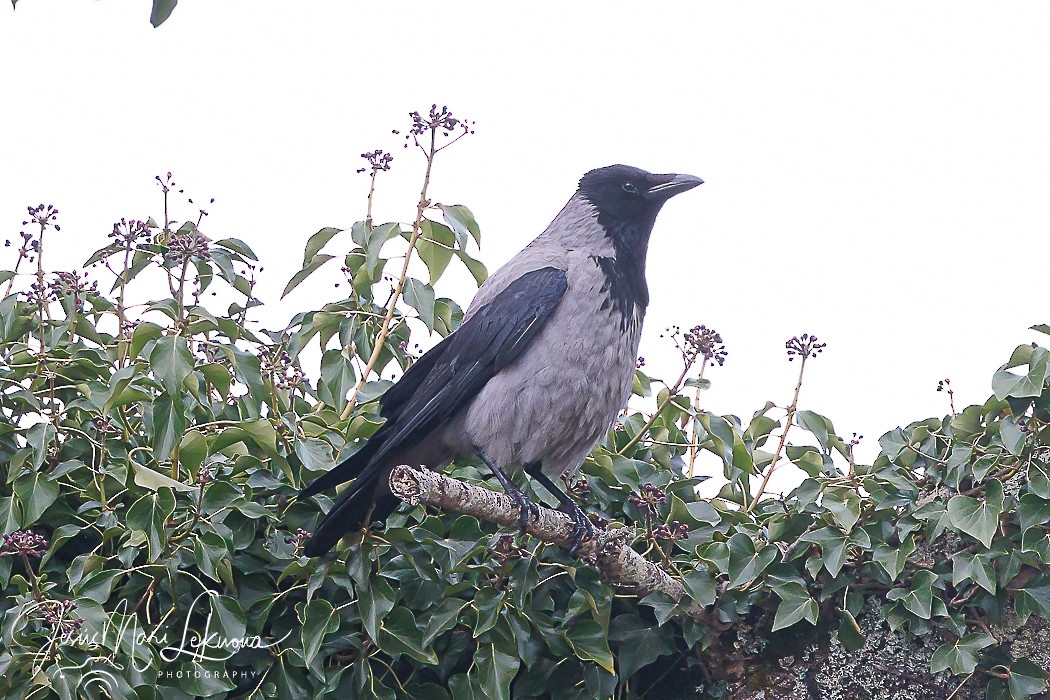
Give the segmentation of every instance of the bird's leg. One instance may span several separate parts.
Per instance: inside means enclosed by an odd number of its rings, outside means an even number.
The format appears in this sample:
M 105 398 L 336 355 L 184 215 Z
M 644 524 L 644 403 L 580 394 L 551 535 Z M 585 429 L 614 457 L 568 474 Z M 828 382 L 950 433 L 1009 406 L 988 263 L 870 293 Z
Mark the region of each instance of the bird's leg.
M 539 520 L 539 507 L 532 501 L 510 480 L 506 474 L 485 455 L 479 451 L 478 455 L 494 474 L 504 490 L 519 509 L 519 525 L 521 533 L 525 534 L 530 512 L 535 520 Z
M 541 462 L 534 462 L 523 466 L 526 473 L 541 483 L 551 494 L 555 496 L 561 505 L 560 509 L 575 520 L 572 538 L 572 544 L 568 553 L 575 555 L 581 543 L 585 540 L 593 538 L 593 526 L 587 517 L 571 497 L 565 493 L 545 474 L 541 470 Z

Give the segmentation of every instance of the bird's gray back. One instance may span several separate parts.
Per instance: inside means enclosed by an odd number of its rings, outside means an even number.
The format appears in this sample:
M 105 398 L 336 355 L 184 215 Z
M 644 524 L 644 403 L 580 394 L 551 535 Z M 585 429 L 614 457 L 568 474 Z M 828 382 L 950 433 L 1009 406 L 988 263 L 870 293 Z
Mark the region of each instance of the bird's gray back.
M 510 467 L 542 460 L 544 473 L 554 476 L 576 468 L 605 433 L 628 399 L 636 361 L 644 308 L 637 306 L 626 320 L 610 299 L 610 282 L 599 261 L 614 256 L 614 247 L 597 221 L 592 207 L 584 200 L 574 196 L 545 231 L 489 279 L 476 296 L 467 313 L 467 318 L 525 273 L 548 266 L 565 270 L 569 286 L 549 321 L 521 357 L 490 380 L 453 427 L 498 465 Z

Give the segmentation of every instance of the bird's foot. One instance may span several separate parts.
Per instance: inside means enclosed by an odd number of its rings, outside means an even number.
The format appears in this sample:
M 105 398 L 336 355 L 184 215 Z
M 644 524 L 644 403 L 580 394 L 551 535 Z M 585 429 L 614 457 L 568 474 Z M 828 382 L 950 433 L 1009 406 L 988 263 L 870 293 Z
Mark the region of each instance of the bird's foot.
M 520 531 L 523 535 L 526 531 L 530 513 L 534 521 L 538 521 L 540 514 L 538 505 L 531 500 L 518 488 L 511 484 L 509 488 L 505 488 L 507 494 L 519 509 L 519 517 L 518 522 Z
M 583 511 L 574 503 L 570 501 L 560 509 L 574 519 L 574 525 L 569 554 L 575 555 L 583 541 L 588 540 L 593 538 L 594 532 L 593 527 L 589 519 Z

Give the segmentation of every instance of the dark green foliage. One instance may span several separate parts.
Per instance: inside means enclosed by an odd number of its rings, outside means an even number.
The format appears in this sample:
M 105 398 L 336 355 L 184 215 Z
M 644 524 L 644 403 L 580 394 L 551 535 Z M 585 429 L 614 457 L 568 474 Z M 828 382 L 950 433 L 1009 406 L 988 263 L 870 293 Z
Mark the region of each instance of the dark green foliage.
M 486 271 L 467 250 L 481 239 L 479 227 L 465 206 L 435 205 L 446 223 L 423 218 L 416 224 L 355 223 L 346 240 L 332 227 L 310 237 L 302 269 L 284 290 L 290 292 L 333 256 L 322 249 L 342 241 L 350 296 L 295 316 L 281 332 L 252 330 L 256 257 L 242 240 L 206 240 L 193 223 L 122 222 L 89 263 L 108 267 L 117 281 L 108 293 L 67 274 L 3 275 L 15 291 L 0 302 L 0 529 L 6 536 L 0 561 L 0 693 L 5 697 L 121 697 L 642 698 L 724 697 L 733 688 L 795 688 L 781 683 L 784 660 L 874 653 L 870 637 L 881 625 L 931 651 L 928 683 L 949 692 L 970 676 L 957 697 L 1029 697 L 1045 689 L 1047 666 L 1024 633 L 1050 615 L 1050 478 L 1048 356 L 1042 347 L 1021 346 L 993 379 L 994 395 L 984 404 L 887 432 L 872 466 L 854 463 L 852 446 L 818 413 L 768 405 L 747 421 L 693 409 L 708 380 L 687 377 L 693 363 L 725 360 L 720 336 L 700 327 L 678 336 L 687 370 L 673 387 L 637 371 L 635 392 L 656 401 L 645 413 L 632 409 L 588 459 L 570 490 L 609 521 L 637 526 L 637 548 L 681 579 L 691 599 L 677 602 L 660 593 L 640 601 L 601 582 L 594 568 L 543 542 L 511 536 L 470 517 L 404 507 L 358 545 L 321 560 L 304 559 L 301 548 L 331 501 L 330 493 L 300 503 L 295 493 L 379 427 L 377 398 L 391 383 L 360 375 L 370 358 L 376 371 L 410 363 L 411 324 L 446 335 L 460 323 L 463 310 L 432 287 L 455 257 L 481 282 Z M 387 306 L 386 260 L 405 253 L 407 240 L 423 262 L 429 280 L 404 277 L 402 301 Z M 51 210 L 38 208 L 19 263 L 39 261 L 60 236 Z M 699 499 L 691 464 L 703 453 L 721 464 L 727 483 L 715 499 Z M 753 497 L 771 468 L 803 470 L 805 481 L 784 498 Z M 139 276 L 155 275 L 171 294 L 151 303 L 130 294 L 150 287 Z M 824 346 L 803 335 L 787 345 L 804 365 Z M 232 299 L 224 313 L 199 303 L 205 288 Z M 299 355 L 320 349 L 319 374 L 303 370 Z M 707 607 L 703 620 L 679 615 L 692 600 Z M 480 480 L 473 464 L 451 470 L 460 479 Z M 386 343 L 376 346 L 389 314 Z

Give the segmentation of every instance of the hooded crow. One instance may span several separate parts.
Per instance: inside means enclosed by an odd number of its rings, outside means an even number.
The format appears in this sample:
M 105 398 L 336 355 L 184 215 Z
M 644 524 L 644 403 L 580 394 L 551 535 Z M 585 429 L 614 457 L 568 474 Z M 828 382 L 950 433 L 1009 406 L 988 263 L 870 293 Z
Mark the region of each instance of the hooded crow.
M 418 359 L 380 399 L 380 414 L 386 421 L 360 449 L 301 491 L 301 499 L 351 480 L 304 548 L 309 557 L 327 553 L 342 536 L 389 515 L 400 502 L 389 491 L 388 476 L 394 465 L 418 463 L 439 471 L 457 458 L 478 457 L 489 467 L 520 510 L 520 525 L 524 529 L 530 514 L 538 518 L 538 507 L 515 486 L 504 470 L 520 468 L 546 488 L 575 521 L 572 552 L 592 533 L 592 525 L 574 501 L 555 484 L 557 477 L 573 474 L 608 430 L 630 395 L 644 316 L 649 299 L 645 275 L 646 252 L 656 217 L 665 201 L 704 182 L 694 175 L 653 174 L 630 166 L 614 165 L 590 171 L 581 178 L 576 192 L 543 233 L 486 280 L 471 303 L 459 328 Z

